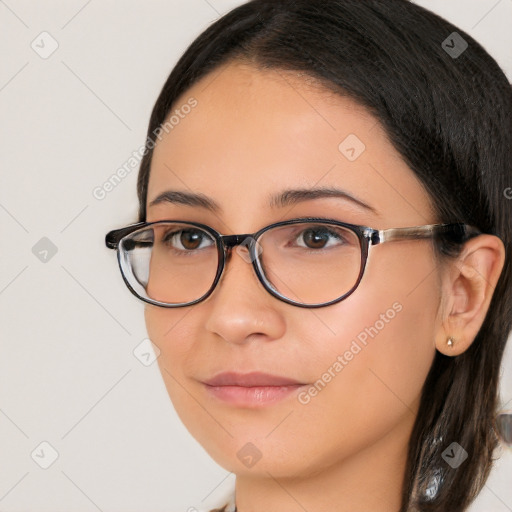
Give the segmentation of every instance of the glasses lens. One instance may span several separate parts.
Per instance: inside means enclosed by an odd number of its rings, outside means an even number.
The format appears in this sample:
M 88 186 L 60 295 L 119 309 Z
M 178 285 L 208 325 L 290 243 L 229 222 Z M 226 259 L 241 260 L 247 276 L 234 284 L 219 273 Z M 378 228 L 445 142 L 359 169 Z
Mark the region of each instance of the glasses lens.
M 271 287 L 279 294 L 295 302 L 306 305 L 322 304 L 333 301 L 352 290 L 358 279 L 361 267 L 361 243 L 356 233 L 347 228 L 331 224 L 305 222 L 275 227 L 265 231 L 259 239 L 256 252 L 258 256 L 257 265 Z M 130 286 L 140 297 L 170 305 L 186 304 L 198 300 L 210 290 L 218 270 L 218 252 L 215 239 L 208 231 L 187 224 L 170 222 L 157 224 L 140 229 L 123 238 L 119 244 L 121 269 L 126 280 Z
M 212 287 L 218 266 L 218 253 L 215 239 L 206 231 L 194 226 L 178 223 L 163 223 L 140 229 L 123 238 L 119 244 L 121 269 L 131 288 L 141 297 L 168 304 L 179 304 L 192 302 L 202 297 Z
M 351 230 L 337 225 L 318 223 L 298 223 L 273 228 L 263 233 L 259 240 L 260 248 L 260 269 L 274 289 L 280 294 L 293 301 L 308 305 L 318 304 L 334 301 L 352 289 L 358 280 L 361 267 L 361 243 L 357 234 Z

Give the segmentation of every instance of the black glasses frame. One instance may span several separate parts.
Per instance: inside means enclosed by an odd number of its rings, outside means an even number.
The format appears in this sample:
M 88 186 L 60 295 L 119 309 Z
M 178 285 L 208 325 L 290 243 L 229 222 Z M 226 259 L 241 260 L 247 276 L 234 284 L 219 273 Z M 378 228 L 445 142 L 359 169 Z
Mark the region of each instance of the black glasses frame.
M 136 297 L 145 302 L 154 305 L 169 308 L 189 306 L 201 302 L 211 295 L 220 280 L 224 270 L 228 253 L 235 246 L 246 245 L 249 252 L 251 261 L 256 274 L 263 287 L 272 295 L 282 301 L 299 307 L 316 308 L 328 306 L 339 302 L 345 299 L 355 291 L 359 285 L 366 269 L 370 251 L 370 247 L 390 241 L 399 240 L 416 240 L 440 237 L 447 234 L 451 241 L 457 243 L 463 243 L 472 236 L 476 236 L 483 233 L 477 228 L 464 223 L 432 224 L 420 226 L 395 228 L 380 230 L 365 226 L 346 223 L 331 219 L 312 217 L 304 217 L 274 223 L 264 227 L 255 233 L 249 234 L 243 234 L 223 235 L 211 227 L 202 223 L 170 219 L 152 222 L 140 222 L 118 229 L 110 231 L 105 238 L 105 243 L 108 248 L 117 250 L 118 261 L 122 276 L 128 288 Z M 347 228 L 355 233 L 359 239 L 361 250 L 361 262 L 359 276 L 351 289 L 336 299 L 325 303 L 311 304 L 306 304 L 294 301 L 279 293 L 266 278 L 262 270 L 257 249 L 257 240 L 265 232 L 276 227 L 307 222 L 326 224 Z M 197 227 L 209 233 L 215 239 L 218 253 L 218 264 L 216 274 L 212 286 L 202 297 L 191 302 L 175 304 L 171 304 L 158 301 L 139 295 L 130 284 L 123 271 L 119 246 L 122 239 L 138 230 L 170 222 Z

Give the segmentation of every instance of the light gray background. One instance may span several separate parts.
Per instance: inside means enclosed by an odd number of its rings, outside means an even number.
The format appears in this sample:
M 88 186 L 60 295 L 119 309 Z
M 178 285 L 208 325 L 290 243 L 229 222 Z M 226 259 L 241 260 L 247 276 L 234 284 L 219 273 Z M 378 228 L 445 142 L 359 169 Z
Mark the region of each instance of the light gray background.
M 106 230 L 136 221 L 136 168 L 101 201 L 91 191 L 105 182 L 144 141 L 149 114 L 160 89 L 178 57 L 195 36 L 220 15 L 242 2 L 233 0 L 143 1 L 70 1 L 0 0 L 1 51 L 0 84 L 0 186 L 0 511 L 28 511 L 160 511 L 181 512 L 192 506 L 205 509 L 233 486 L 234 476 L 216 465 L 181 425 L 170 403 L 156 364 L 144 366 L 132 352 L 146 336 L 142 305 L 124 288 L 113 252 L 103 247 Z M 418 2 L 454 22 L 483 43 L 512 79 L 512 0 L 425 0 Z M 471 512 L 512 511 L 512 455 L 506 448 Z M 45 60 L 31 48 L 31 43 L 42 45 L 39 34 L 47 30 L 60 46 Z M 504 403 L 512 399 L 512 350 L 508 347 L 501 390 Z M 58 248 L 42 263 L 31 250 L 45 236 Z M 58 452 L 58 459 L 46 470 L 37 465 L 49 457 L 50 449 L 38 446 L 45 440 Z M 46 52 L 51 40 L 45 39 Z

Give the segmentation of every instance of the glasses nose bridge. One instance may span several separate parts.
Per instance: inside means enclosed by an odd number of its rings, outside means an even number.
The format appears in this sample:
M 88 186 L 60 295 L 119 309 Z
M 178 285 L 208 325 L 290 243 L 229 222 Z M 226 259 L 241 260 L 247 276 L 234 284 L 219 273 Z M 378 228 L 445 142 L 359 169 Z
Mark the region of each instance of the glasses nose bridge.
M 233 235 L 220 235 L 220 239 L 225 252 L 232 248 L 243 244 L 248 238 L 253 240 L 253 234 L 235 234 Z M 249 249 L 249 247 L 246 248 Z

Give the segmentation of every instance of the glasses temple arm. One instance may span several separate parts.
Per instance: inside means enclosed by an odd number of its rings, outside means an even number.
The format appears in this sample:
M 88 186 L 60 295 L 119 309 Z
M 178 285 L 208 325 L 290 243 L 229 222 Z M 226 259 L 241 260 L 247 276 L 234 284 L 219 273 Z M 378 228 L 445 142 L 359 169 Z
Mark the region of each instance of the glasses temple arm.
M 126 227 L 110 231 L 105 237 L 105 242 L 106 246 L 110 249 L 117 249 L 119 242 L 123 237 L 141 227 L 147 224 L 146 222 L 139 222 Z
M 372 234 L 371 238 L 373 244 L 394 240 L 415 239 L 420 239 L 431 238 L 439 234 L 448 233 L 454 235 L 454 238 L 461 242 L 472 236 L 482 234 L 481 230 L 474 226 L 462 223 L 454 223 L 452 224 L 432 224 L 423 226 L 419 226 L 407 228 L 391 228 L 383 230 L 378 230 Z

